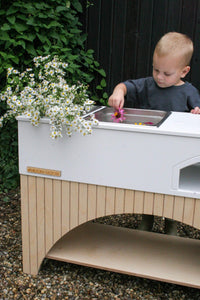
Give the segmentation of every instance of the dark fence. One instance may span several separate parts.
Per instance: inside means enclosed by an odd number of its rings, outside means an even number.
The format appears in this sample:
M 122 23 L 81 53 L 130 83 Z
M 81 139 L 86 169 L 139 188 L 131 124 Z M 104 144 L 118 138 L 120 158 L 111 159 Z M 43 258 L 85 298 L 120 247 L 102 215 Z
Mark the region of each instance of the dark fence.
M 93 0 L 93 5 L 85 10 L 84 29 L 88 36 L 86 43 L 86 48 L 95 50 L 95 57 L 101 64 L 107 74 L 107 92 L 110 94 L 113 88 L 117 83 L 126 79 L 145 77 L 151 75 L 152 69 L 152 54 L 156 43 L 164 33 L 171 31 L 175 31 L 187 34 L 191 37 L 194 42 L 195 49 L 190 72 L 187 79 L 200 89 L 200 3 L 199 0 Z M 82 3 L 87 2 L 83 0 Z

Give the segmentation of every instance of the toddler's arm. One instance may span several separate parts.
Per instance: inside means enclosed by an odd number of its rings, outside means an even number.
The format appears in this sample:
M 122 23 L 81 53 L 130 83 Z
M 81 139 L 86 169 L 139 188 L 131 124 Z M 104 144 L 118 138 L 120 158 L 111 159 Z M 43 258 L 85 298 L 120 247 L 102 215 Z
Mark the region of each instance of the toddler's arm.
M 190 111 L 191 113 L 196 114 L 200 114 L 200 108 L 198 107 L 196 107 Z
M 124 104 L 124 98 L 127 92 L 127 90 L 125 84 L 121 83 L 119 84 L 115 87 L 111 96 L 109 97 L 108 104 L 116 109 L 123 108 Z

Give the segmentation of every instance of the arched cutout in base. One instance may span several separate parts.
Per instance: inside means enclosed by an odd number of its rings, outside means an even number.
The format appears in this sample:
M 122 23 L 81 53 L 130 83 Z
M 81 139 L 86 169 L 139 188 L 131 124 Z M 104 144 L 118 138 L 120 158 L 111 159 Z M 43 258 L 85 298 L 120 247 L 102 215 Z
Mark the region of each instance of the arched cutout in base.
M 150 232 L 146 232 L 127 228 L 119 227 L 91 222 L 87 222 L 70 231 L 57 242 L 48 253 L 46 257 L 48 258 L 106 270 L 167 282 L 193 287 L 200 288 L 200 250 L 200 240 L 188 239 Z

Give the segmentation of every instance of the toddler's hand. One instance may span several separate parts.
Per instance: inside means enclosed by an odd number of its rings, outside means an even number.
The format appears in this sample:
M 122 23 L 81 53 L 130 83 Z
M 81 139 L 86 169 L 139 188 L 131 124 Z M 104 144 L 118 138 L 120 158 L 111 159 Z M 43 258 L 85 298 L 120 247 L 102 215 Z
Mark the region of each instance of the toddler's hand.
M 126 91 L 126 86 L 122 83 L 121 83 L 117 85 L 114 90 L 112 95 L 109 97 L 108 104 L 116 109 L 122 109 L 124 105 L 124 98 L 126 94 L 127 90 Z
M 198 107 L 196 107 L 190 111 L 192 114 L 200 114 L 200 108 Z
M 108 102 L 109 106 L 111 106 L 115 108 L 116 109 L 123 108 L 124 102 L 124 97 L 119 95 L 112 94 L 109 98 Z

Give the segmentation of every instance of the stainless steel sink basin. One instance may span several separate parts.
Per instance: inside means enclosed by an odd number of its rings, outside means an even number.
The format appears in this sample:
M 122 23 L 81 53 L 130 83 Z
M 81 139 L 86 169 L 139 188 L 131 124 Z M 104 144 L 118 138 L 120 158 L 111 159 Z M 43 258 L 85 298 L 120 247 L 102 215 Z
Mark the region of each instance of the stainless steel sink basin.
M 124 114 L 125 120 L 121 123 L 136 125 L 157 126 L 157 127 L 169 116 L 170 112 L 161 111 L 155 110 L 135 109 L 128 108 L 124 108 Z M 114 122 L 112 118 L 112 116 L 116 110 L 111 107 L 101 107 L 96 110 L 96 112 L 94 109 L 93 113 L 95 114 L 96 119 L 100 121 L 101 122 Z

